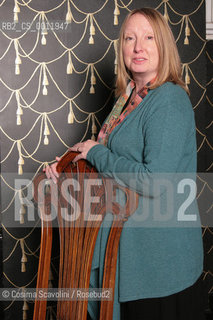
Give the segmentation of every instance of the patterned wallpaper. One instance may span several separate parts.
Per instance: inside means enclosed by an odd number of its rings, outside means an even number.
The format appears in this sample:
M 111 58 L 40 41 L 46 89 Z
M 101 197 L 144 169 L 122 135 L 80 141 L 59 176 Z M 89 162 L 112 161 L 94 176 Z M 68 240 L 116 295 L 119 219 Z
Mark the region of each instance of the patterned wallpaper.
M 12 287 L 21 289 L 35 286 L 36 282 L 40 235 L 40 222 L 37 216 L 29 222 L 29 216 L 32 204 L 25 201 L 26 194 L 32 178 L 48 163 L 53 163 L 56 155 L 62 156 L 70 146 L 77 142 L 89 138 L 95 139 L 102 122 L 112 106 L 114 79 L 117 67 L 117 41 L 120 26 L 126 14 L 133 9 L 143 6 L 151 6 L 163 13 L 174 33 L 181 57 L 183 76 L 191 92 L 191 99 L 196 118 L 197 132 L 198 171 L 208 174 L 212 171 L 212 154 L 213 144 L 211 132 L 212 128 L 212 95 L 210 91 L 212 80 L 210 74 L 206 82 L 206 62 L 211 66 L 212 58 L 210 51 L 206 51 L 205 28 L 205 0 L 184 1 L 180 0 L 152 0 L 148 1 L 134 0 L 78 0 L 45 0 L 0 0 L 0 86 L 1 142 L 2 146 L 1 157 L 1 172 L 2 204 L 1 209 L 3 241 L 3 284 L 5 288 Z M 206 293 L 213 292 L 212 247 L 213 229 L 208 225 L 203 225 L 203 233 L 206 259 L 203 277 L 205 283 Z M 4 302 L 5 318 L 32 319 L 33 302 L 28 300 L 20 301 L 13 300 Z M 212 188 L 205 174 L 198 175 L 198 199 L 204 199 L 208 192 L 205 214 L 212 214 Z M 15 179 L 23 179 L 23 184 L 15 185 Z M 54 316 L 54 309 L 50 306 L 48 314 Z M 14 214 L 18 212 L 19 221 L 14 221 Z M 58 274 L 52 261 L 53 274 Z

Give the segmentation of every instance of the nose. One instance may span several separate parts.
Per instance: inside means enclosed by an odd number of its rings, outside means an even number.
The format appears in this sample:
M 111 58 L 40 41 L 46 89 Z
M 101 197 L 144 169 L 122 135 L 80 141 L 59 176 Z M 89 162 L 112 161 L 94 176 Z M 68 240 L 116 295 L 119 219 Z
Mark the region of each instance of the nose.
M 139 52 L 144 50 L 144 44 L 143 40 L 139 39 L 138 38 L 135 42 L 134 52 L 135 50 L 135 52 Z

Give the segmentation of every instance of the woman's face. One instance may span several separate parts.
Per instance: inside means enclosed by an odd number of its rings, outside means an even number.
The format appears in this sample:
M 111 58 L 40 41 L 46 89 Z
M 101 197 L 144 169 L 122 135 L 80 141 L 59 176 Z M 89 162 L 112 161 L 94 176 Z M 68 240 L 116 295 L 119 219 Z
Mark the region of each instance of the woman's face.
M 124 31 L 123 48 L 123 54 L 124 62 L 127 68 L 131 73 L 135 82 L 140 81 L 145 84 L 154 78 L 157 74 L 159 60 L 159 56 L 153 30 L 148 20 L 141 14 L 137 13 L 130 17 L 126 23 Z

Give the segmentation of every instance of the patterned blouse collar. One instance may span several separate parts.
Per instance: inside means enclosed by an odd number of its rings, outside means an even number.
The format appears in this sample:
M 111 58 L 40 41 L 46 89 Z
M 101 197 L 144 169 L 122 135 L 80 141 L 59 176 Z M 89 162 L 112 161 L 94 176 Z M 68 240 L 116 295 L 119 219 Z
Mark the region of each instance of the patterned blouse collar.
M 127 86 L 126 91 L 123 95 L 121 95 L 115 104 L 113 108 L 102 127 L 99 133 L 97 140 L 100 144 L 107 145 L 109 136 L 116 126 L 123 122 L 124 119 L 140 104 L 149 91 L 149 86 L 153 83 L 155 79 L 153 79 L 153 80 L 147 83 L 136 95 L 132 101 L 128 103 L 129 98 L 131 95 L 135 86 L 135 85 L 134 81 L 130 81 Z

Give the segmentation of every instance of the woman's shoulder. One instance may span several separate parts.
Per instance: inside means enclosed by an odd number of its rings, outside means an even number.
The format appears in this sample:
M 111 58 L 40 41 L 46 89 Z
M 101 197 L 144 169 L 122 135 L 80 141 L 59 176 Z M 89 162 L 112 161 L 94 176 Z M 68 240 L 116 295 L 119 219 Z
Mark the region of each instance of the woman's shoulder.
M 165 83 L 155 89 L 153 89 L 157 92 L 167 94 L 168 96 L 172 96 L 177 95 L 181 97 L 188 98 L 188 95 L 184 89 L 179 85 L 172 82 L 165 82 Z
M 153 98 L 157 101 L 159 106 L 160 104 L 164 107 L 167 103 L 171 108 L 175 108 L 183 111 L 183 109 L 188 109 L 189 111 L 193 111 L 192 107 L 191 102 L 188 95 L 184 89 L 179 85 L 171 82 L 167 82 L 153 90 Z
M 174 119 L 178 122 L 181 122 L 191 124 L 194 122 L 194 112 L 188 95 L 184 89 L 178 85 L 174 84 L 170 82 L 167 82 L 162 85 L 154 89 L 150 90 L 150 94 L 148 98 L 145 103 L 146 107 L 144 110 L 145 120 L 148 124 L 148 120 L 161 117 L 165 119 Z

